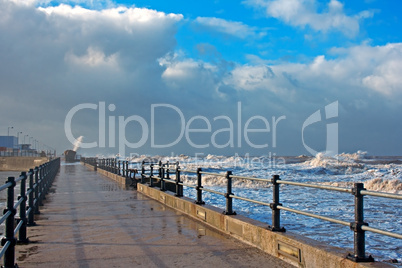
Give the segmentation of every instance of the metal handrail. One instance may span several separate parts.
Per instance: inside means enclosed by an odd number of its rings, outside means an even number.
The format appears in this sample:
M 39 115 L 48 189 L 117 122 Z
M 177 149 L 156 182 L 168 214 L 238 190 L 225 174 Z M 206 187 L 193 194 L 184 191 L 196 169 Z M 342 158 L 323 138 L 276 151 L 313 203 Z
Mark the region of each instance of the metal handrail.
M 224 193 L 210 189 L 206 188 L 203 188 L 203 191 L 209 192 L 219 195 L 225 196 L 225 193 Z
M 397 199 L 402 200 L 402 195 L 398 194 L 387 193 L 383 192 L 370 191 L 366 190 L 362 190 L 361 193 L 363 195 L 367 195 L 379 197 L 389 198 L 393 199 Z
M 27 172 L 21 172 L 21 174 L 18 178 L 8 177 L 7 182 L 0 187 L 0 191 L 7 190 L 6 208 L 0 220 L 0 224 L 5 223 L 5 234 L 2 240 L 2 247 L 0 251 L 0 258 L 4 258 L 4 267 L 15 267 L 15 246 L 16 236 L 18 235 L 18 242 L 28 243 L 29 241 L 27 237 L 27 226 L 31 226 L 34 225 L 34 214 L 39 213 L 39 207 L 45 195 L 48 191 L 60 167 L 60 158 L 56 158 L 35 168 L 35 170 L 31 169 Z M 20 194 L 17 201 L 15 201 L 14 190 L 15 186 L 20 181 Z M 18 209 L 19 209 L 18 225 L 14 227 L 15 216 Z M 29 182 L 29 189 L 26 191 L 27 182 Z M 27 201 L 29 201 L 28 210 L 27 209 Z
M 204 191 L 223 196 L 226 198 L 226 209 L 225 214 L 230 215 L 235 215 L 232 206 L 232 199 L 237 199 L 270 207 L 272 211 L 272 220 L 271 231 L 286 231 L 280 224 L 280 210 L 286 211 L 350 227 L 354 232 L 355 243 L 354 247 L 355 251 L 349 258 L 355 261 L 373 261 L 372 256 L 366 257 L 365 253 L 364 232 L 368 231 L 396 238 L 402 239 L 402 235 L 395 233 L 367 226 L 363 219 L 363 196 L 374 196 L 402 200 L 402 195 L 373 191 L 369 191 L 364 188 L 362 183 L 355 183 L 353 188 L 347 188 L 318 184 L 312 184 L 300 182 L 281 180 L 278 175 L 274 175 L 271 179 L 233 175 L 231 171 L 226 171 L 226 173 L 219 173 L 203 171 L 199 168 L 195 170 L 182 169 L 177 161 L 173 166 L 169 163 L 164 164 L 160 161 L 158 162 L 149 163 L 150 170 L 145 167 L 146 162 L 142 162 L 141 173 L 141 183 L 145 183 L 149 179 L 150 186 L 153 187 L 153 180 L 157 180 L 160 184 L 161 190 L 165 190 L 165 183 L 176 184 L 176 196 L 182 196 L 183 186 L 195 189 L 197 192 L 196 204 L 204 204 L 201 193 Z M 344 193 L 353 194 L 355 198 L 355 222 L 349 222 L 284 206 L 279 202 L 280 184 L 293 186 L 313 188 L 321 190 L 335 191 Z M 272 203 L 268 203 L 244 197 L 234 195 L 232 192 L 232 179 L 240 179 L 264 182 L 271 184 L 273 189 L 273 196 Z M 227 179 L 227 189 L 226 193 L 202 187 L 201 175 L 206 175 L 224 177 Z M 181 173 L 196 174 L 197 184 L 193 185 L 182 182 L 180 177 Z M 169 178 L 169 174 L 176 174 L 175 180 Z M 116 163 L 113 161 L 101 161 L 103 163 Z M 110 169 L 115 169 L 115 167 L 104 167 Z
M 352 193 L 352 189 L 345 188 L 332 186 L 328 186 L 317 184 L 311 184 L 296 182 L 281 180 L 279 180 L 278 183 L 281 184 L 292 185 L 296 186 L 300 186 L 304 187 L 321 189 L 335 191 L 348 193 Z
M 362 227 L 361 225 L 362 230 L 367 231 L 369 231 L 380 234 L 392 237 L 402 239 L 402 235 L 390 232 L 375 228 L 363 225 Z
M 259 181 L 271 183 L 271 180 L 260 178 L 252 177 L 242 176 L 232 175 L 229 177 L 236 179 L 244 179 L 248 180 Z
M 319 215 L 311 213 L 304 211 L 278 205 L 277 208 L 290 212 L 296 213 L 302 215 L 319 219 L 324 220 L 330 222 L 336 223 L 347 226 L 350 226 L 350 222 L 339 220 L 329 217 Z
M 210 172 L 201 171 L 200 174 L 210 175 L 215 176 L 225 177 L 225 174 L 216 173 Z

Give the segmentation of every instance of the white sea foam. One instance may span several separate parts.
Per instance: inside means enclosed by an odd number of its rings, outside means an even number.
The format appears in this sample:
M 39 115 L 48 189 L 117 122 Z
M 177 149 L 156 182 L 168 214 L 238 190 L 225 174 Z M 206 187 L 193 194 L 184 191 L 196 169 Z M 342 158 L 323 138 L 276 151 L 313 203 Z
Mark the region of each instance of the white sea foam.
M 283 161 L 265 156 L 266 157 L 223 156 L 211 155 L 191 157 L 186 155 L 170 156 L 155 156 L 139 155 L 131 158 L 131 162 L 141 163 L 143 160 L 156 163 L 160 161 L 174 163 L 179 162 L 181 168 L 185 170 L 190 170 L 194 171 L 199 167 L 204 171 L 223 174 L 228 170 L 232 171 L 234 175 L 261 178 L 269 180 L 274 175 L 280 175 L 281 179 L 288 180 L 331 185 L 350 188 L 356 182 L 363 182 L 368 190 L 375 190 L 393 193 L 401 193 L 402 173 L 402 164 L 376 164 L 369 160 L 366 152 L 359 151 L 351 154 L 343 153 L 331 158 L 320 153 L 313 157 L 301 156 L 285 159 L 291 164 L 283 164 Z M 270 187 L 270 183 L 243 179 L 233 179 L 233 187 L 244 188 L 251 188 Z M 203 175 L 202 178 L 204 186 L 226 186 L 226 178 L 219 176 Z M 196 174 L 183 174 L 182 178 L 190 184 L 194 184 Z

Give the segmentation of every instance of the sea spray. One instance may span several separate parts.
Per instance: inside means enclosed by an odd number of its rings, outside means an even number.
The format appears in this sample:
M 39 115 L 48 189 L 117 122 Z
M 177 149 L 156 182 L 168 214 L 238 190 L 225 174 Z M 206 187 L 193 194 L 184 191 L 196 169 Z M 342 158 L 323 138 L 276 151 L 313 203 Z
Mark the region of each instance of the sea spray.
M 74 144 L 73 152 L 74 150 L 76 153 L 81 144 L 83 139 L 83 136 L 81 136 L 77 138 Z

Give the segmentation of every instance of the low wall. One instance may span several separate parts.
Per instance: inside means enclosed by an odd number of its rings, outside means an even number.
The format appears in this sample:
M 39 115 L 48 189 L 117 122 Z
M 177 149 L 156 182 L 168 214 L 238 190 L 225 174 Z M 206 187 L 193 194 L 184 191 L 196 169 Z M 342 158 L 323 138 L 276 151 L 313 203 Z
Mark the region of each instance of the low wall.
M 196 205 L 193 200 L 185 197 L 177 197 L 171 192 L 164 192 L 156 188 L 152 188 L 145 184 L 137 184 L 137 191 L 189 216 L 210 226 L 234 237 L 248 244 L 256 247 L 297 267 L 338 268 L 388 267 L 394 267 L 388 264 L 376 262 L 372 263 L 356 263 L 346 258 L 347 253 L 345 249 L 333 247 L 288 231 L 284 233 L 277 232 L 273 232 L 267 229 L 267 224 L 239 215 L 226 215 L 222 214 L 222 210 L 208 205 Z M 122 184 L 128 185 L 132 181 L 112 173 L 99 169 L 98 172 Z M 92 169 L 95 167 L 84 164 Z
M 0 171 L 27 171 L 30 169 L 45 163 L 48 161 L 48 157 L 28 157 L 21 156 L 19 157 L 0 157 Z

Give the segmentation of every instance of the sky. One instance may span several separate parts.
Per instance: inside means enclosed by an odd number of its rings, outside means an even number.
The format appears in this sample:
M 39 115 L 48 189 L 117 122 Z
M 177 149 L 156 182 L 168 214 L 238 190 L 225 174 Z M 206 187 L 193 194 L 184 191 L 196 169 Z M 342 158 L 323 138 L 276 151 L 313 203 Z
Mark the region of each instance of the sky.
M 402 155 L 402 20 L 402 5 L 401 1 L 358 0 L 354 1 L 322 0 L 269 0 L 143 1 L 82 0 L 60 1 L 38 0 L 0 0 L 0 135 L 20 135 L 20 142 L 37 139 L 40 149 L 55 148 L 59 154 L 74 147 L 74 141 L 83 136 L 79 153 L 85 155 L 123 155 L 138 154 L 159 155 L 198 154 L 235 155 L 313 155 L 320 152 L 331 154 L 365 151 L 372 155 Z

